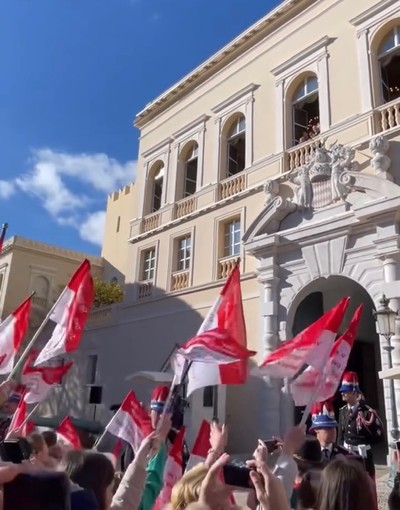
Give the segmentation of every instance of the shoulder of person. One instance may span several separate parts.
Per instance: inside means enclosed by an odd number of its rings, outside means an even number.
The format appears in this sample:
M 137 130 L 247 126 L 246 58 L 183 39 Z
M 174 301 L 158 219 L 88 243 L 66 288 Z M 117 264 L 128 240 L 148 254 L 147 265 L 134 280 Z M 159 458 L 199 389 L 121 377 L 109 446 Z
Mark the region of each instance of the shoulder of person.
M 345 410 L 349 408 L 348 407 L 346 403 L 344 406 L 340 407 L 339 412 L 340 410 L 340 412 Z
M 332 451 L 337 455 L 341 454 L 342 455 L 349 455 L 349 451 L 345 448 L 337 444 L 335 444 Z

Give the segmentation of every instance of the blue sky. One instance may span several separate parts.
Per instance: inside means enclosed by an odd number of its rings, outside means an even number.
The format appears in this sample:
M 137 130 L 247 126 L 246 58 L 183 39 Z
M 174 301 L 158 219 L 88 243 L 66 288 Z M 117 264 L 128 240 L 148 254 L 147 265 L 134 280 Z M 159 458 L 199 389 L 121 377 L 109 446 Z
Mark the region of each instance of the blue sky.
M 138 132 L 132 126 L 133 117 L 143 106 L 262 16 L 277 4 L 277 0 L 2 0 L 0 10 L 0 223 L 9 222 L 9 235 L 18 235 L 99 255 L 106 197 L 109 192 L 134 179 Z

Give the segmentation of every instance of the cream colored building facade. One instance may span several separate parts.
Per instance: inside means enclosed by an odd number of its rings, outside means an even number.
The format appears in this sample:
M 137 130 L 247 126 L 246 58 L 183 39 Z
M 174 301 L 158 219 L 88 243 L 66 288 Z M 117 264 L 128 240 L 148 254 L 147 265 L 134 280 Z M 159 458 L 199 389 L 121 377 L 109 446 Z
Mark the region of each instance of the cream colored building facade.
M 384 291 L 391 300 L 391 307 L 400 308 L 399 237 L 400 175 L 400 4 L 393 0 L 287 0 L 148 105 L 136 116 L 135 125 L 141 131 L 136 184 L 109 198 L 103 251 L 126 278 L 125 301 L 120 305 L 93 312 L 87 328 L 85 350 L 99 354 L 97 381 L 104 386 L 104 407 L 119 401 L 131 385 L 144 401 L 149 398 L 149 387 L 125 377 L 139 370 L 160 370 L 174 345 L 193 336 L 216 297 L 235 259 L 241 258 L 242 288 L 249 347 L 258 351 L 258 360 L 309 324 L 346 294 L 354 298 L 347 318 L 361 301 L 366 307 L 349 367 L 359 371 L 366 395 L 390 424 L 388 391 L 378 379 L 378 371 L 387 364 L 371 313 Z M 251 378 L 246 386 L 218 388 L 218 410 L 220 419 L 230 423 L 232 450 L 238 452 L 250 451 L 255 437 L 267 437 L 284 431 L 294 421 L 295 411 L 280 382 Z M 208 393 L 199 391 L 194 395 L 188 414 L 190 438 L 202 417 L 210 418 L 213 412 Z M 400 349 L 395 349 L 394 363 L 400 364 Z M 396 334 L 393 345 L 400 345 L 400 336 Z

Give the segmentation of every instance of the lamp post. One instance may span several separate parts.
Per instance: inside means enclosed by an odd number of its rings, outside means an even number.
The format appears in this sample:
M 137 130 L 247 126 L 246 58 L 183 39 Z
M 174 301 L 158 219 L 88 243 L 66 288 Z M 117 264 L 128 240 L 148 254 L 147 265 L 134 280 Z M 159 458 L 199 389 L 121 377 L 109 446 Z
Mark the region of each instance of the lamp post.
M 384 294 L 379 302 L 379 307 L 372 312 L 377 324 L 377 332 L 385 339 L 386 343 L 383 347 L 387 354 L 387 361 L 389 369 L 393 368 L 392 352 L 394 348 L 391 343 L 391 339 L 395 335 L 396 329 L 396 321 L 398 317 L 398 312 L 393 310 L 389 306 L 390 301 Z M 400 440 L 400 435 L 397 411 L 397 408 L 394 379 L 389 379 L 390 404 L 391 422 L 392 425 L 390 433 L 391 437 L 391 441 L 389 444 L 389 448 L 396 449 L 396 441 Z M 389 483 L 390 487 L 394 481 L 394 477 L 395 473 L 391 473 Z

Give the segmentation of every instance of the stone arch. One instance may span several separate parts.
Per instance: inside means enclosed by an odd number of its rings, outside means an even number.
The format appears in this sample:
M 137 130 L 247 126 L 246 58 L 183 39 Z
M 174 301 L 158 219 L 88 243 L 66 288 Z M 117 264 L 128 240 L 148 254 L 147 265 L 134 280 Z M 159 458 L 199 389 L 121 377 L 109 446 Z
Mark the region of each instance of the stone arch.
M 48 278 L 44 276 L 40 275 L 34 278 L 33 285 L 33 289 L 37 298 L 45 299 L 47 300 L 49 296 L 50 290 L 50 282 Z

